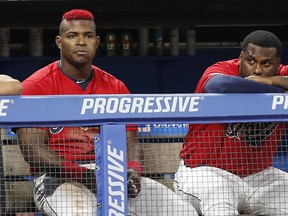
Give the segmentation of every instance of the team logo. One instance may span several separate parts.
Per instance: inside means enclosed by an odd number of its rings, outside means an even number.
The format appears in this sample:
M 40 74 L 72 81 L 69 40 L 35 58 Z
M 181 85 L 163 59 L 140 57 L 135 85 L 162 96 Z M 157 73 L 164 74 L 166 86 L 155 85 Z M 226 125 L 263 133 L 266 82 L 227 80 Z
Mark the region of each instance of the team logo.
M 49 128 L 49 132 L 52 134 L 57 134 L 61 132 L 64 128 L 63 126 L 58 127 L 60 126 L 56 127 L 51 127 Z
M 276 122 L 259 122 L 255 123 L 229 123 L 226 129 L 226 135 L 230 138 L 235 138 L 239 140 L 243 140 L 251 145 L 255 147 L 261 144 L 261 142 L 267 138 L 274 131 L 278 125 L 278 123 Z

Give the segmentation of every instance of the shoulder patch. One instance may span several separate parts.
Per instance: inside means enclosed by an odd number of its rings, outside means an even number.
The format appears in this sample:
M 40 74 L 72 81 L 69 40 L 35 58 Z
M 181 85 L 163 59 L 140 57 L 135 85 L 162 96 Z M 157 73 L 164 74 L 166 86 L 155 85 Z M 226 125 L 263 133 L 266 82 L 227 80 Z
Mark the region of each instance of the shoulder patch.
M 49 132 L 52 134 L 57 134 L 61 132 L 64 128 L 63 126 L 60 126 L 56 127 L 49 127 Z

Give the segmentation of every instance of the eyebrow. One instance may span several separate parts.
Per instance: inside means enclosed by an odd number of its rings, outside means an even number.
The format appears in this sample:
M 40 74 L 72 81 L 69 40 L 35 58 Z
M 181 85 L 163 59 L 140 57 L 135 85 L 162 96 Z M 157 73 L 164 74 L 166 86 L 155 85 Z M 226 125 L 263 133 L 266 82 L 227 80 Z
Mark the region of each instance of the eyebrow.
M 82 32 L 76 31 L 72 31 L 68 30 L 70 31 L 65 32 L 68 33 L 81 34 L 82 34 Z M 83 34 L 94 33 L 96 32 L 93 31 L 87 31 L 83 32 Z
M 261 60 L 261 62 L 264 62 L 265 60 L 265 62 L 273 60 L 272 59 L 272 57 L 268 57 L 266 58 Z M 251 58 L 256 60 L 257 58 L 250 53 L 249 53 L 247 57 L 247 58 Z

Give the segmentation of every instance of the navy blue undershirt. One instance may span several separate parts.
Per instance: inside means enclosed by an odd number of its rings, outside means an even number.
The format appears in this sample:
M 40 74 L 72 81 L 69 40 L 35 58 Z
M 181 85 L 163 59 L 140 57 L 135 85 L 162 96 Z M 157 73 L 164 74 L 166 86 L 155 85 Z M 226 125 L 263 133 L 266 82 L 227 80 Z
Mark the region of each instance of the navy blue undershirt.
M 62 73 L 67 77 L 73 81 L 80 86 L 83 91 L 85 91 L 85 90 L 92 79 L 93 77 L 93 70 L 91 67 L 91 72 L 89 76 L 86 80 L 77 80 L 67 75 L 62 69 L 61 64 L 61 60 L 60 62 L 59 60 L 58 65 Z
M 286 91 L 282 88 L 278 87 L 261 83 L 254 81 L 245 79 L 241 77 L 236 76 L 220 75 L 216 75 L 212 77 L 207 81 L 207 82 L 204 89 L 205 93 L 283 93 Z

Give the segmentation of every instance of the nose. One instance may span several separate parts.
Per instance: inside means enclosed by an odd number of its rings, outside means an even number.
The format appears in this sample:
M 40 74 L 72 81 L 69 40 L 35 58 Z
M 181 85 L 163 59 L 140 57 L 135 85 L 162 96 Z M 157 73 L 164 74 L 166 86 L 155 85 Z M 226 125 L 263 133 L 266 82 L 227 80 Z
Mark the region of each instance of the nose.
M 262 74 L 262 70 L 260 64 L 257 64 L 255 70 L 253 71 L 253 75 L 261 75 Z
M 86 44 L 85 37 L 83 35 L 79 35 L 78 37 L 77 44 L 82 45 Z

